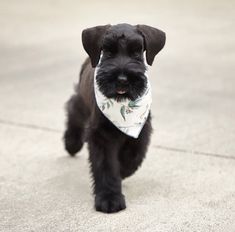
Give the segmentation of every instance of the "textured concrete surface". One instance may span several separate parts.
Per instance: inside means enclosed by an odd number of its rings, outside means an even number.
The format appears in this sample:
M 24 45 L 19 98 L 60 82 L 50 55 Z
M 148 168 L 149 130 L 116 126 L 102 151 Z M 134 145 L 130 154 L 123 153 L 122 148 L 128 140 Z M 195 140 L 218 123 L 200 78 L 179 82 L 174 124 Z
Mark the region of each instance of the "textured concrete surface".
M 0 100 L 0 231 L 146 231 L 175 232 L 179 231 L 228 232 L 235 231 L 235 99 L 235 45 L 235 17 L 234 13 L 235 3 L 231 1 L 182 1 L 154 1 L 116 2 L 104 0 L 98 1 L 59 1 L 51 0 L 39 1 L 0 1 Z M 120 22 L 143 23 L 162 28 L 167 34 L 166 48 L 158 55 L 149 74 L 154 91 L 153 117 L 154 133 L 147 157 L 140 170 L 132 177 L 123 182 L 123 189 L 127 202 L 127 210 L 109 216 L 94 211 L 86 146 L 76 159 L 69 158 L 63 149 L 62 138 L 65 116 L 63 108 L 65 102 L 72 93 L 73 84 L 77 82 L 79 68 L 86 55 L 81 46 L 80 36 L 82 29 L 94 25 Z

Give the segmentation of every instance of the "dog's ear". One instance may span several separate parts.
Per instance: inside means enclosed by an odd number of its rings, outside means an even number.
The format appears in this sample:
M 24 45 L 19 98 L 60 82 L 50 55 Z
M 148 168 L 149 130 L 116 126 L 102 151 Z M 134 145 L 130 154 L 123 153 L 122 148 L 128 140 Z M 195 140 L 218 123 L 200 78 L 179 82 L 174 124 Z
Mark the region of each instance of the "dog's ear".
M 103 26 L 98 26 L 90 28 L 83 30 L 82 35 L 82 40 L 83 46 L 85 50 L 89 56 L 91 61 L 92 67 L 96 67 L 99 61 L 104 35 L 106 32 L 106 30 L 112 25 L 105 25 Z
M 153 62 L 155 57 L 162 48 L 164 47 L 165 43 L 166 37 L 164 32 L 158 29 L 145 25 L 136 25 L 137 29 L 144 38 L 145 47 L 146 53 L 146 59 L 148 64 L 151 65 L 152 65 Z

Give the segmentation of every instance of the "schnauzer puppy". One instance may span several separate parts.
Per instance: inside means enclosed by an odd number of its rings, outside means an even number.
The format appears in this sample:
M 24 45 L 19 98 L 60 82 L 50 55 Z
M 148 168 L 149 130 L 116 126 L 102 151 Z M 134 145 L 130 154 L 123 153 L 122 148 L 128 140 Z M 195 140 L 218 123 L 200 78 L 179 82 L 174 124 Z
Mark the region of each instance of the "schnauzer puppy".
M 138 168 L 141 164 L 145 156 L 150 139 L 151 131 L 151 120 L 150 111 L 148 110 L 138 132 L 133 135 L 122 129 L 122 125 L 117 126 L 103 111 L 107 108 L 112 114 L 112 103 L 121 104 L 127 100 L 129 105 L 120 107 L 121 117 L 124 122 L 129 115 L 138 108 L 138 101 L 143 95 L 147 96 L 148 80 L 146 73 L 146 65 L 152 65 L 156 54 L 164 47 L 165 41 L 165 33 L 155 28 L 145 25 L 138 25 L 134 26 L 127 24 L 119 24 L 113 26 L 109 25 L 99 26 L 86 29 L 82 32 L 82 42 L 85 50 L 89 56 L 82 66 L 80 73 L 80 79 L 76 88 L 76 92 L 70 99 L 67 104 L 67 127 L 64 136 L 65 148 L 72 157 L 82 148 L 84 142 L 88 142 L 90 167 L 93 178 L 93 188 L 95 199 L 95 210 L 107 213 L 117 212 L 126 208 L 126 204 L 121 185 L 122 179 L 131 176 Z M 99 107 L 97 98 L 96 91 L 109 101 Z

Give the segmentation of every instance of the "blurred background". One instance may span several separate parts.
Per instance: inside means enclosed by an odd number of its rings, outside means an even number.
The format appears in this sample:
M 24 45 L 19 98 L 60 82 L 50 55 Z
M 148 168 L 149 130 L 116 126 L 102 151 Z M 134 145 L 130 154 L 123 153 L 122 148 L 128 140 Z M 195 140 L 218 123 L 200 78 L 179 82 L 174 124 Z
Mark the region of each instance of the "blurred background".
M 235 1 L 204 0 L 190 1 L 179 0 L 165 1 L 161 0 L 135 1 L 49 0 L 37 1 L 21 0 L 0 1 L 0 90 L 0 202 L 0 231 L 7 231 L 99 231 L 174 231 L 182 231 L 200 230 L 207 231 L 234 230 L 235 186 L 234 176 L 235 172 L 235 67 L 234 63 L 235 59 Z M 64 105 L 73 92 L 73 87 L 77 83 L 80 67 L 87 55 L 82 47 L 81 33 L 84 28 L 106 24 L 124 23 L 145 24 L 164 30 L 167 37 L 165 47 L 158 55 L 149 71 L 149 75 L 153 90 L 153 100 L 152 111 L 154 132 L 147 159 L 140 171 L 131 179 L 126 181 L 125 192 L 129 201 L 129 210 L 110 220 L 104 216 L 95 213 L 92 208 L 93 202 L 91 194 L 87 150 L 83 149 L 78 159 L 69 159 L 63 149 L 62 136 L 65 123 Z M 162 214 L 157 214 L 159 207 L 163 209 Z

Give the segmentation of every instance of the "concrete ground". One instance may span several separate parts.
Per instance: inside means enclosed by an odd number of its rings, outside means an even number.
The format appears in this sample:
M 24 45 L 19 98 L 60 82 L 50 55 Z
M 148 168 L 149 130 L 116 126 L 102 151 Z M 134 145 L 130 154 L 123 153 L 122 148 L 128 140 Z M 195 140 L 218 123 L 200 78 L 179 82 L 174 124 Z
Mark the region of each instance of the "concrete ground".
M 119 1 L 52 0 L 38 1 L 22 0 L 0 1 L 0 139 L 0 231 L 8 232 L 43 231 L 101 231 L 200 232 L 231 232 L 235 231 L 235 62 L 235 26 L 234 1 L 214 1 L 210 0 L 188 1 L 179 0 L 165 1 Z M 155 60 L 149 74 L 153 88 L 153 104 L 152 108 L 154 133 L 147 157 L 140 170 L 132 177 L 124 181 L 123 189 L 127 202 L 127 210 L 108 216 L 93 210 L 93 201 L 86 146 L 76 158 L 69 158 L 63 148 L 62 139 L 65 119 L 64 104 L 73 91 L 73 85 L 77 82 L 79 68 L 86 55 L 82 48 L 80 36 L 82 29 L 95 25 L 120 22 L 143 23 L 158 27 L 167 33 L 167 42 L 164 49 Z

